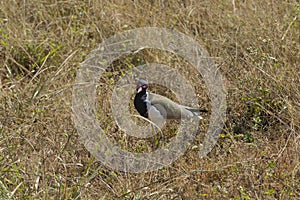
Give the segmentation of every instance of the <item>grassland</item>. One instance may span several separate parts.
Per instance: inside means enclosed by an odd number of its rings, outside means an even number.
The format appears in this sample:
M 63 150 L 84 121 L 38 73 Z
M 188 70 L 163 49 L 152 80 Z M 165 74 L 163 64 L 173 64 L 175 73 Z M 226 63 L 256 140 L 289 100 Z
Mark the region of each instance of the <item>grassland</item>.
M 300 60 L 300 5 L 298 0 L 249 1 L 244 0 L 211 0 L 141 1 L 135 0 L 113 1 L 76 0 L 22 1 L 0 1 L 0 177 L 0 199 L 300 199 Z M 72 91 L 77 69 L 91 51 L 107 38 L 119 32 L 139 27 L 150 27 L 175 29 L 195 39 L 208 50 L 223 74 L 227 90 L 227 121 L 217 145 L 204 159 L 199 159 L 196 149 L 192 148 L 183 156 L 170 166 L 154 172 L 135 174 L 114 171 L 94 159 L 81 143 L 72 119 Z M 141 53 L 137 57 L 131 56 L 116 61 L 106 72 L 106 76 L 99 80 L 100 90 L 110 94 L 121 71 L 145 62 L 155 61 L 167 64 L 181 63 L 175 58 L 164 53 L 149 50 Z M 108 134 L 118 135 L 109 110 L 109 102 L 106 97 L 98 96 L 103 109 L 99 109 L 98 117 Z M 153 148 L 150 143 L 143 143 L 142 149 L 135 139 L 122 135 L 113 138 L 132 151 L 142 151 Z M 207 98 L 204 93 L 199 99 L 203 101 Z M 190 77 L 197 84 L 197 76 Z M 169 135 L 174 134 L 174 130 L 169 129 Z

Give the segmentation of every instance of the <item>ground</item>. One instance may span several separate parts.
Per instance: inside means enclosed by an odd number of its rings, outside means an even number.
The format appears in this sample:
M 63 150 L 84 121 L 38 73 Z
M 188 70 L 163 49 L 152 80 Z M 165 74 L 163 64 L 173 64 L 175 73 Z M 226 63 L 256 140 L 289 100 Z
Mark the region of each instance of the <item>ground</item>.
M 0 1 L 0 8 L 0 188 L 0 199 L 13 199 L 300 199 L 300 87 L 300 5 L 298 0 L 269 1 L 215 0 L 140 1 L 136 0 L 113 1 L 74 0 L 70 1 L 60 0 L 40 1 Z M 72 117 L 72 94 L 77 68 L 101 42 L 117 33 L 139 27 L 160 27 L 179 31 L 193 38 L 207 50 L 222 74 L 226 88 L 227 108 L 227 117 L 218 142 L 206 157 L 200 159 L 198 153 L 201 146 L 201 134 L 194 142 L 184 155 L 170 165 L 156 171 L 135 174 L 117 171 L 106 166 L 94 158 L 93 154 L 86 149 L 80 138 Z M 164 138 L 156 137 L 142 141 L 127 135 L 120 131 L 112 117 L 109 97 L 117 80 L 136 66 L 154 61 L 174 67 L 191 80 L 202 106 L 210 110 L 210 101 L 208 92 L 197 73 L 188 67 L 185 61 L 173 54 L 153 49 L 145 49 L 118 59 L 111 64 L 98 82 L 97 109 L 97 119 L 111 140 L 126 150 L 136 152 L 145 152 L 154 150 L 168 143 L 176 133 L 178 124 L 172 121 L 164 130 Z M 171 91 L 154 84 L 151 91 L 163 94 L 176 100 Z M 207 128 L 210 111 L 201 125 L 204 132 Z M 136 114 L 133 108 L 131 113 Z

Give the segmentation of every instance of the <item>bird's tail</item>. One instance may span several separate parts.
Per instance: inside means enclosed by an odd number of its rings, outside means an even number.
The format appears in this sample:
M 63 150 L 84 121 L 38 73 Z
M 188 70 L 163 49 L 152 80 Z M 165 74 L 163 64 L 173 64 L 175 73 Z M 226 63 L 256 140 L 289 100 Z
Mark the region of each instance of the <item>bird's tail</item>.
M 205 109 L 201 109 L 191 108 L 189 107 L 187 108 L 186 109 L 192 112 L 195 116 L 199 117 L 199 119 L 203 119 L 203 116 L 202 118 L 201 113 L 205 113 L 209 111 Z
M 186 109 L 194 113 L 201 113 L 205 112 L 205 113 L 209 111 L 205 109 L 200 109 L 187 107 Z

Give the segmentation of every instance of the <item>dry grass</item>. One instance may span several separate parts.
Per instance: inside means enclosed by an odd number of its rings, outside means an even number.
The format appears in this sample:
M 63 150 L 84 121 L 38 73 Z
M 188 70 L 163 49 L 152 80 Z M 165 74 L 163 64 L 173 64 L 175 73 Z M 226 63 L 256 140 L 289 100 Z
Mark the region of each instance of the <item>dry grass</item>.
M 175 1 L 114 1 L 67 1 L 63 0 L 39 1 L 0 1 L 0 90 L 0 198 L 25 199 L 222 199 L 300 199 L 300 108 L 300 52 L 300 5 L 297 0 L 271 1 L 216 1 L 179 0 Z M 131 174 L 114 171 L 104 166 L 93 158 L 82 145 L 72 122 L 71 107 L 72 88 L 79 65 L 94 48 L 106 38 L 118 32 L 134 28 L 148 26 L 164 27 L 178 30 L 194 38 L 208 50 L 222 71 L 227 87 L 228 118 L 220 139 L 211 153 L 204 159 L 199 159 L 196 150 L 190 150 L 170 166 L 155 172 L 140 174 Z M 119 76 L 120 69 L 125 70 L 129 63 L 135 65 L 160 58 L 164 63 L 175 63 L 177 59 L 155 52 L 149 51 L 140 55 L 142 61 L 128 58 L 118 61 L 121 67 L 112 66 L 104 78 L 100 80 L 101 90 L 110 93 L 113 87 L 113 80 Z M 117 130 L 112 126 L 111 114 L 105 115 L 99 110 L 99 118 L 105 126 L 110 126 L 110 134 Z M 139 148 L 135 140 L 121 136 L 115 140 L 124 140 L 128 146 L 135 144 Z M 108 101 L 100 97 L 99 101 L 105 103 L 104 107 L 109 108 Z M 197 76 L 192 76 L 192 80 L 197 80 Z

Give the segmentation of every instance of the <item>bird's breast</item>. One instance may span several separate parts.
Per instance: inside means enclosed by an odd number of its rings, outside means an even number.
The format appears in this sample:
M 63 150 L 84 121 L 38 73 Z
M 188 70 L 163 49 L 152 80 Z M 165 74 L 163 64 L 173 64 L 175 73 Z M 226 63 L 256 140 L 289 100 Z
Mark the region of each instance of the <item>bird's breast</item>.
M 142 95 L 141 96 L 138 92 L 138 94 L 136 94 L 134 101 L 134 105 L 136 109 L 139 113 L 142 116 L 148 118 L 148 114 L 147 103 L 146 98 L 147 100 L 147 96 L 146 94 Z

